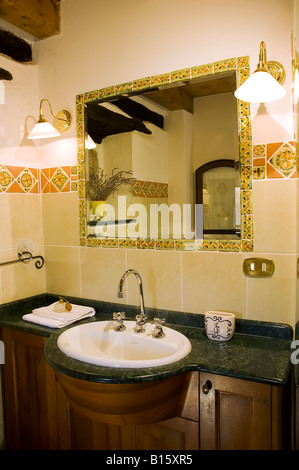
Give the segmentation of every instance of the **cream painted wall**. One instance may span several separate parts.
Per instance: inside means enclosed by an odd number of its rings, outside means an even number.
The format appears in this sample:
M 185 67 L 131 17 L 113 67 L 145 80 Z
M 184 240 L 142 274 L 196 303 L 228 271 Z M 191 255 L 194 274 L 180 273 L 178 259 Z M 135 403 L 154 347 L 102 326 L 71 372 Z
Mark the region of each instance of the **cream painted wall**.
M 237 56 L 249 55 L 252 71 L 257 64 L 260 40 L 266 41 L 269 60 L 278 60 L 284 64 L 287 74 L 285 85 L 287 96 L 280 101 L 263 106 L 252 105 L 253 144 L 293 140 L 294 136 L 291 96 L 291 32 L 293 25 L 293 0 L 268 0 L 258 1 L 232 0 L 207 2 L 203 0 L 177 0 L 110 0 L 106 3 L 95 0 L 62 0 L 62 34 L 35 44 L 37 78 L 33 80 L 30 94 L 33 98 L 28 110 L 19 110 L 18 119 L 24 118 L 24 114 L 37 114 L 38 99 L 45 97 L 51 100 L 54 110 L 69 109 L 75 116 L 75 95 L 138 78 Z M 274 258 L 276 270 L 272 279 L 246 279 L 241 268 L 246 253 L 180 252 L 148 250 L 89 248 L 78 246 L 78 206 L 76 193 L 42 195 L 43 232 L 46 264 L 46 288 L 48 292 L 87 297 L 117 302 L 116 291 L 119 280 L 125 269 L 133 267 L 139 271 L 143 279 L 146 306 L 202 313 L 209 309 L 221 309 L 235 312 L 239 317 L 282 322 L 294 324 L 296 320 L 296 263 L 297 259 L 296 214 L 297 180 L 254 181 L 254 207 L 255 255 Z M 67 134 L 57 140 L 40 143 L 38 167 L 76 164 L 76 129 L 74 124 Z M 137 287 L 132 279 L 127 279 L 125 302 L 138 304 Z M 21 150 L 15 134 L 18 130 L 13 126 L 13 153 Z M 34 291 L 34 282 L 30 281 L 29 290 Z M 14 292 L 10 299 L 19 298 Z
M 34 124 L 34 120 L 28 116 L 33 115 L 37 118 L 38 106 L 38 66 L 34 64 L 21 64 L 0 55 L 0 66 L 10 72 L 14 78 L 10 81 L 1 81 L 4 90 L 0 104 L 0 166 L 27 167 L 34 168 L 39 167 L 40 160 L 38 147 L 32 141 L 25 139 Z M 17 248 L 22 240 L 29 240 L 33 255 L 43 255 L 44 249 L 42 218 L 42 203 L 41 196 L 37 194 L 12 194 L 4 193 L 0 191 L 0 212 L 1 216 L 0 231 L 0 262 L 17 259 Z M 39 293 L 45 291 L 45 270 L 39 271 L 35 268 L 33 263 L 25 265 L 19 263 L 0 268 L 0 304 Z

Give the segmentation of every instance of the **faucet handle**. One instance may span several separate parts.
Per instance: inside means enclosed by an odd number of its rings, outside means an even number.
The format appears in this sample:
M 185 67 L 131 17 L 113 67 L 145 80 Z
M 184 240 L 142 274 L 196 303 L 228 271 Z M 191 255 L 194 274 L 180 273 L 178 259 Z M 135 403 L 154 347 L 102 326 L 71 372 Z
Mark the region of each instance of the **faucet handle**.
M 135 332 L 137 333 L 141 333 L 145 331 L 144 325 L 146 324 L 147 320 L 147 316 L 145 315 L 140 314 L 135 317 L 136 319 L 136 325 L 134 329 Z
M 165 319 L 164 318 L 160 319 L 161 318 L 154 318 L 154 320 L 150 323 L 154 323 L 155 325 L 154 332 L 153 330 L 152 336 L 155 338 L 161 338 L 165 336 L 165 334 L 162 328 L 162 324 L 165 323 Z
M 123 312 L 114 312 L 113 315 L 113 319 L 115 320 L 114 327 L 114 331 L 122 331 L 126 329 L 125 324 L 124 326 L 123 322 L 125 318 L 125 313 Z

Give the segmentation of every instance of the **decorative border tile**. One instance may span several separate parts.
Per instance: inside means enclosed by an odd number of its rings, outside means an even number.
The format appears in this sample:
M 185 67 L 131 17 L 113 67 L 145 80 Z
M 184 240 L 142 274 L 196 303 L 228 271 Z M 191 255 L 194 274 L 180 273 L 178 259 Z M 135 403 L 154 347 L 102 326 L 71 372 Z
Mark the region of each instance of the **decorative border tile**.
M 290 142 L 279 142 L 254 145 L 253 148 L 253 179 L 272 179 L 295 178 L 297 177 L 297 161 L 296 144 L 295 140 Z
M 244 56 L 222 60 L 212 63 L 205 64 L 144 78 L 83 94 L 76 96 L 77 135 L 78 147 L 78 186 L 80 221 L 80 245 L 90 246 L 115 247 L 116 245 L 120 248 L 136 246 L 137 249 L 197 250 L 224 251 L 253 251 L 253 245 L 252 232 L 253 234 L 252 220 L 249 216 L 252 212 L 252 200 L 251 196 L 252 186 L 252 132 L 251 125 L 250 104 L 238 100 L 238 128 L 240 147 L 239 151 L 241 176 L 241 189 L 240 193 L 241 203 L 242 236 L 249 237 L 236 241 L 228 240 L 161 240 L 139 239 L 133 244 L 119 240 L 116 244 L 116 240 L 102 239 L 101 244 L 97 245 L 94 240 L 86 236 L 86 217 L 85 190 L 84 133 L 84 103 L 94 96 L 104 100 L 122 93 L 126 94 L 135 91 L 143 90 L 162 85 L 203 76 L 211 75 L 225 71 L 235 71 L 238 86 L 247 78 L 250 72 L 249 67 L 249 56 Z M 135 192 L 139 196 L 148 197 L 156 197 L 154 188 L 144 193 L 145 185 L 152 182 L 135 183 L 138 188 Z
M 166 183 L 153 182 L 149 181 L 134 180 L 132 184 L 132 193 L 134 197 L 157 198 L 168 198 L 168 184 Z
M 0 165 L 0 192 L 13 193 L 47 193 L 64 192 L 77 191 L 77 166 L 67 166 L 41 169 L 3 165 Z

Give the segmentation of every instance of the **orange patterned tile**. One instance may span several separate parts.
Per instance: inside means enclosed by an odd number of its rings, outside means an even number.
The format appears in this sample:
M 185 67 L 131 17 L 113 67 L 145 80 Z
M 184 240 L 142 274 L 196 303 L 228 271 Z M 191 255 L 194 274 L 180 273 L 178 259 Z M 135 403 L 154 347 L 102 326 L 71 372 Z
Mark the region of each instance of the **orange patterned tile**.
M 10 166 L 6 165 L 7 170 L 8 169 L 15 179 L 21 174 L 24 169 L 24 167 Z
M 283 178 L 282 174 L 277 171 L 273 166 L 268 163 L 267 164 L 267 178 Z
M 257 167 L 258 166 L 264 166 L 265 164 L 265 158 L 253 158 L 253 166 Z
M 279 142 L 277 143 L 268 143 L 267 146 L 267 158 L 269 159 L 283 144 L 283 142 Z
M 6 192 L 9 193 L 25 193 L 24 189 L 20 186 L 16 180 L 14 180 L 14 182 L 7 188 Z

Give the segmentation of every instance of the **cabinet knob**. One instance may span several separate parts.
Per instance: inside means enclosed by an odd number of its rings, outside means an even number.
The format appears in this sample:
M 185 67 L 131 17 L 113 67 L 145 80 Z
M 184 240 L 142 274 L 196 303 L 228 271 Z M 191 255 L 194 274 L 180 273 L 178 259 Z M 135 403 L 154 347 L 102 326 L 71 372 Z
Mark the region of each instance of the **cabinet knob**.
M 203 385 L 202 389 L 204 394 L 208 394 L 212 387 L 212 385 L 211 381 L 207 380 L 205 384 Z

